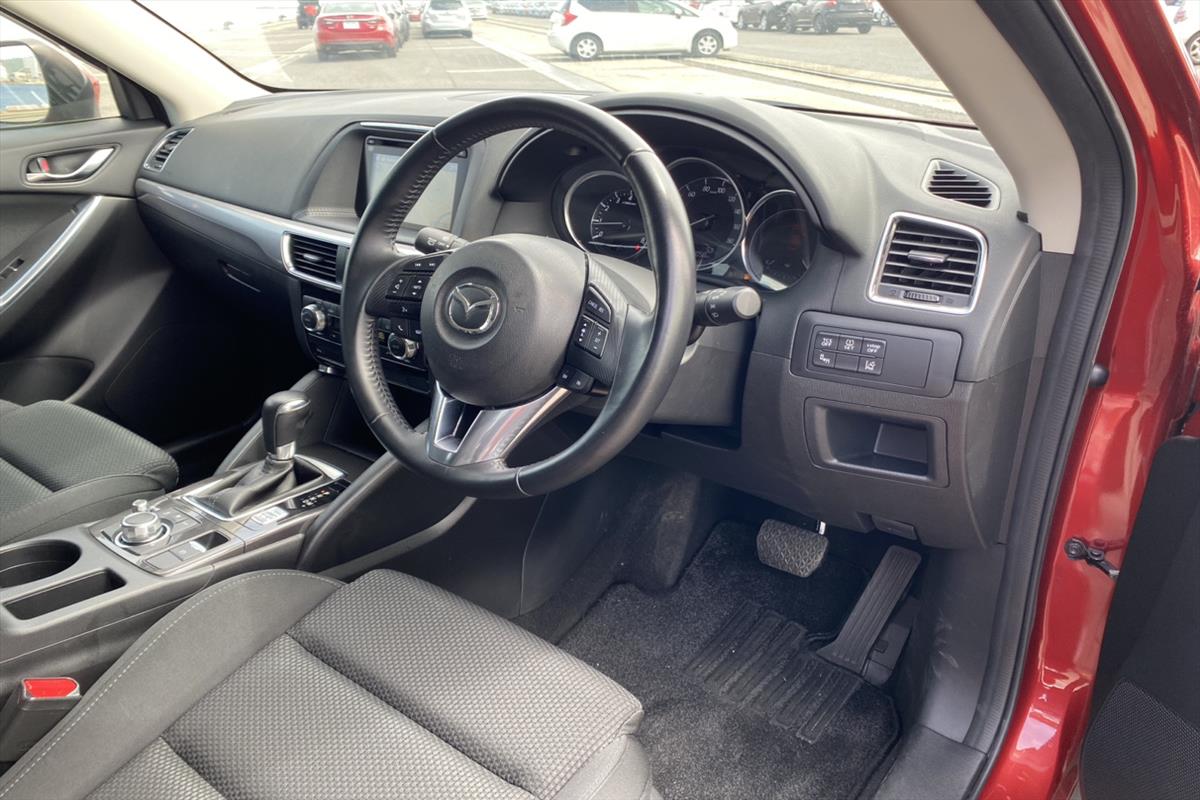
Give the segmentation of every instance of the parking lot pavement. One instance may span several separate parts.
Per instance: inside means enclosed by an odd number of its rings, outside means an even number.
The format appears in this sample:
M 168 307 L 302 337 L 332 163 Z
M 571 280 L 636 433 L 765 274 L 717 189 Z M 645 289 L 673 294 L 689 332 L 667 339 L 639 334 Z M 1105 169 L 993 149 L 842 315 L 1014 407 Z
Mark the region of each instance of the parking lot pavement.
M 295 29 L 294 23 L 275 23 L 209 32 L 200 42 L 256 81 L 283 88 L 440 90 L 451 89 L 519 89 L 533 91 L 621 91 L 668 90 L 712 95 L 749 97 L 835 111 L 963 121 L 960 110 L 896 29 L 877 29 L 864 36 L 855 32 L 825 36 L 753 31 L 741 31 L 742 45 L 714 59 L 673 56 L 607 56 L 592 62 L 579 62 L 552 48 L 546 40 L 547 20 L 499 18 L 474 23 L 475 38 L 454 37 L 424 38 L 415 25 L 410 40 L 393 59 L 373 52 L 347 53 L 325 62 L 318 61 L 312 31 Z M 890 72 L 884 76 L 865 67 L 887 63 Z

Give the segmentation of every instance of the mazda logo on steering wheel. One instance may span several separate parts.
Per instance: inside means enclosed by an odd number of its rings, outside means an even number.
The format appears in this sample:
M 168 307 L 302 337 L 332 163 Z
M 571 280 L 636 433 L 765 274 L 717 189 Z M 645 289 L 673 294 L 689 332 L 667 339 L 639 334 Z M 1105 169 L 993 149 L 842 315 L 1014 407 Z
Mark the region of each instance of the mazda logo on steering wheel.
M 447 318 L 451 326 L 457 330 L 472 335 L 480 335 L 486 333 L 496 324 L 501 308 L 500 296 L 490 287 L 475 283 L 466 282 L 455 286 L 449 294 L 446 310 Z

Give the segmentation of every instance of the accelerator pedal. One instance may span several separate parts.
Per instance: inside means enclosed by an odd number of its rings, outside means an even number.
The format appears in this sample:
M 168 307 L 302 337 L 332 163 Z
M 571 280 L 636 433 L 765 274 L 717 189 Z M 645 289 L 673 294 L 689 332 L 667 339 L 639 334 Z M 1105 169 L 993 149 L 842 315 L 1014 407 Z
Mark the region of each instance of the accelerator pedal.
M 761 524 L 756 541 L 759 560 L 768 566 L 803 578 L 810 577 L 823 562 L 828 548 L 828 539 L 823 535 L 824 523 L 819 523 L 819 531 L 807 530 L 778 520 L 768 519 Z
M 860 675 L 864 673 L 870 654 L 898 603 L 903 599 L 909 583 L 921 561 L 920 555 L 913 551 L 893 545 L 887 551 L 855 605 L 853 610 L 836 639 L 819 650 L 818 654 L 830 662 Z

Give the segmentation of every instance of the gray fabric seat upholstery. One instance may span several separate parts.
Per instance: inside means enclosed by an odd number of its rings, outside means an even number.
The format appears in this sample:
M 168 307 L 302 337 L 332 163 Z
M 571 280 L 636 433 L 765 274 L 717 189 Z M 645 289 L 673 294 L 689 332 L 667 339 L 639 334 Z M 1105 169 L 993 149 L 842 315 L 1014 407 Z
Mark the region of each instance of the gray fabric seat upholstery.
M 388 799 L 439 800 L 656 798 L 645 753 L 633 736 L 643 714 L 639 702 L 619 685 L 563 651 L 463 599 L 410 576 L 388 571 L 371 572 L 348 586 L 308 573 L 275 569 L 230 579 L 195 596 L 158 622 L 93 686 L 78 706 L 3 778 L 0 799 L 169 800 L 173 798 Z
M 178 478 L 176 464 L 167 453 L 134 433 L 83 408 L 57 401 L 42 401 L 25 407 L 0 400 L 0 544 L 120 513 L 136 498 L 155 496 L 173 488 Z

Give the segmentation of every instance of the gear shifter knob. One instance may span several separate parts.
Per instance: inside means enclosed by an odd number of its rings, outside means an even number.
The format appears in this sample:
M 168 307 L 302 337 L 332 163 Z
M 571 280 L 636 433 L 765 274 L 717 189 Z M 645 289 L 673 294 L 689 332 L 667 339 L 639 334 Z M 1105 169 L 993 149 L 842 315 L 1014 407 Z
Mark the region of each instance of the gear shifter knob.
M 290 462 L 295 454 L 297 440 L 310 414 L 310 401 L 305 393 L 293 391 L 284 391 L 272 394 L 264 402 L 262 412 L 263 439 L 268 458 L 277 462 Z

